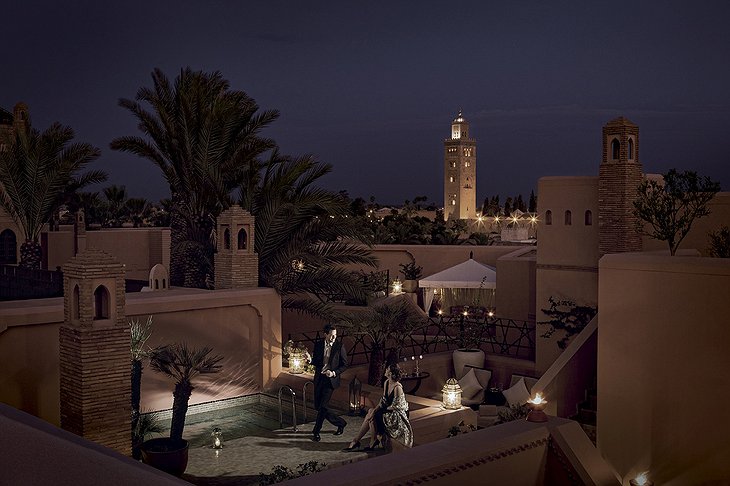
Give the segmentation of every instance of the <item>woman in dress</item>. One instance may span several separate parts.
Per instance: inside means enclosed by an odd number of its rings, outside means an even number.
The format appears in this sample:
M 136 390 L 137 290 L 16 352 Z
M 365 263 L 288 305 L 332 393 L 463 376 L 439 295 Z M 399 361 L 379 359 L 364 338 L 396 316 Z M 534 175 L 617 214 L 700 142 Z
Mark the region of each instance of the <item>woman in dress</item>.
M 395 445 L 401 448 L 411 448 L 413 443 L 413 433 L 408 418 L 408 405 L 400 381 L 402 373 L 398 364 L 391 364 L 385 371 L 384 393 L 378 406 L 369 410 L 358 433 L 345 450 L 349 452 L 357 450 L 360 446 L 360 441 L 369 430 L 370 432 L 370 445 L 362 450 L 368 452 L 372 451 L 380 444 L 383 448 Z

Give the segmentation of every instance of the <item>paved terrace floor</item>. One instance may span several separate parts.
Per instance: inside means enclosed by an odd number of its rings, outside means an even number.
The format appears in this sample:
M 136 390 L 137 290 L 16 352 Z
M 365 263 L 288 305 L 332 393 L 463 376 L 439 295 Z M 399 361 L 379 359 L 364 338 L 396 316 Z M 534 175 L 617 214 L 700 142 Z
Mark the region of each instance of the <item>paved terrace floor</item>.
M 343 435 L 339 436 L 332 435 L 336 428 L 326 422 L 321 433 L 321 440 L 318 444 L 310 440 L 313 421 L 298 426 L 298 431 L 294 432 L 291 427 L 291 415 L 289 402 L 289 415 L 284 417 L 285 429 L 279 429 L 278 411 L 269 404 L 253 404 L 188 415 L 184 436 L 190 440 L 189 461 L 187 469 L 182 479 L 197 485 L 206 486 L 258 484 L 260 473 L 270 473 L 275 465 L 282 465 L 296 471 L 298 465 L 313 461 L 326 464 L 327 469 L 368 458 L 368 454 L 364 452 L 342 452 L 361 425 L 363 418 L 343 415 L 348 424 Z M 211 448 L 212 439 L 211 432 L 216 426 L 222 430 L 224 448 L 218 451 Z M 301 419 L 301 409 L 297 408 L 298 415 Z M 370 456 L 386 453 L 381 451 Z M 309 409 L 310 418 L 314 413 Z

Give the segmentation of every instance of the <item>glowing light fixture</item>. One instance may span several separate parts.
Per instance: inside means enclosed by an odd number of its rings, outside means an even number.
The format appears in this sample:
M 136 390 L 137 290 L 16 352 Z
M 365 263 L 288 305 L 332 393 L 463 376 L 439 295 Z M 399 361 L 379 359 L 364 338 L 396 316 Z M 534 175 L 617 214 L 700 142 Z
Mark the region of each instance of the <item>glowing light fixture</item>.
M 393 294 L 398 294 L 402 293 L 402 282 L 398 279 L 400 278 L 396 278 L 393 282 L 392 284 L 392 288 Z
M 216 427 L 211 434 L 213 438 L 213 441 L 212 448 L 218 450 L 223 448 L 222 437 L 222 433 L 221 429 Z
M 443 397 L 443 407 L 446 409 L 456 410 L 461 408 L 461 401 L 462 391 L 458 381 L 454 378 L 449 378 L 442 389 Z
M 527 403 L 530 408 L 531 409 L 526 418 L 527 421 L 534 422 L 547 422 L 548 418 L 543 409 L 547 406 L 547 401 L 543 398 L 541 393 L 537 393 L 534 397 L 530 399 Z
M 303 373 L 306 361 L 305 356 L 298 352 L 293 352 L 289 357 L 289 373 L 294 374 L 299 374 Z
M 489 318 L 490 317 L 494 317 L 495 314 L 494 313 L 492 310 L 489 310 L 487 314 Z
M 630 480 L 630 485 L 633 486 L 653 486 L 654 483 L 648 479 L 647 472 L 643 472 L 635 477 L 635 478 Z

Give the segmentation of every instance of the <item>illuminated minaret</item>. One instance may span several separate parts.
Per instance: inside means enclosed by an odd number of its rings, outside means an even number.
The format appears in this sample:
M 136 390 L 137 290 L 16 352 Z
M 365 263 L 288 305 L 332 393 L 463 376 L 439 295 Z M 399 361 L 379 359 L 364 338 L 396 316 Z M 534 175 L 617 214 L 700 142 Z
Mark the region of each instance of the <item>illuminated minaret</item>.
M 469 123 L 463 118 L 461 110 L 451 124 L 451 137 L 444 141 L 444 219 L 472 219 L 477 217 L 476 198 L 476 140 L 469 137 Z

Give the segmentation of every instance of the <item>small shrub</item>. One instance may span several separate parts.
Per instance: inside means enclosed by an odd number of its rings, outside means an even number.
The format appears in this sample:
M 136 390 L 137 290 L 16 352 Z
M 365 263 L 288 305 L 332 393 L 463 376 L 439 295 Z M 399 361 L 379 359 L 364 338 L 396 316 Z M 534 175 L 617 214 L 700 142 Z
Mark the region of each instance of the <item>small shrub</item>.
M 266 474 L 261 472 L 259 475 L 259 484 L 263 486 L 274 484 L 319 472 L 325 469 L 326 464 L 315 461 L 310 461 L 306 463 L 298 465 L 296 471 L 281 465 L 274 466 L 271 473 Z
M 520 419 L 525 419 L 530 410 L 528 404 L 519 404 L 517 405 L 511 405 L 506 409 L 498 412 L 499 419 L 497 422 L 497 424 L 505 423 Z

